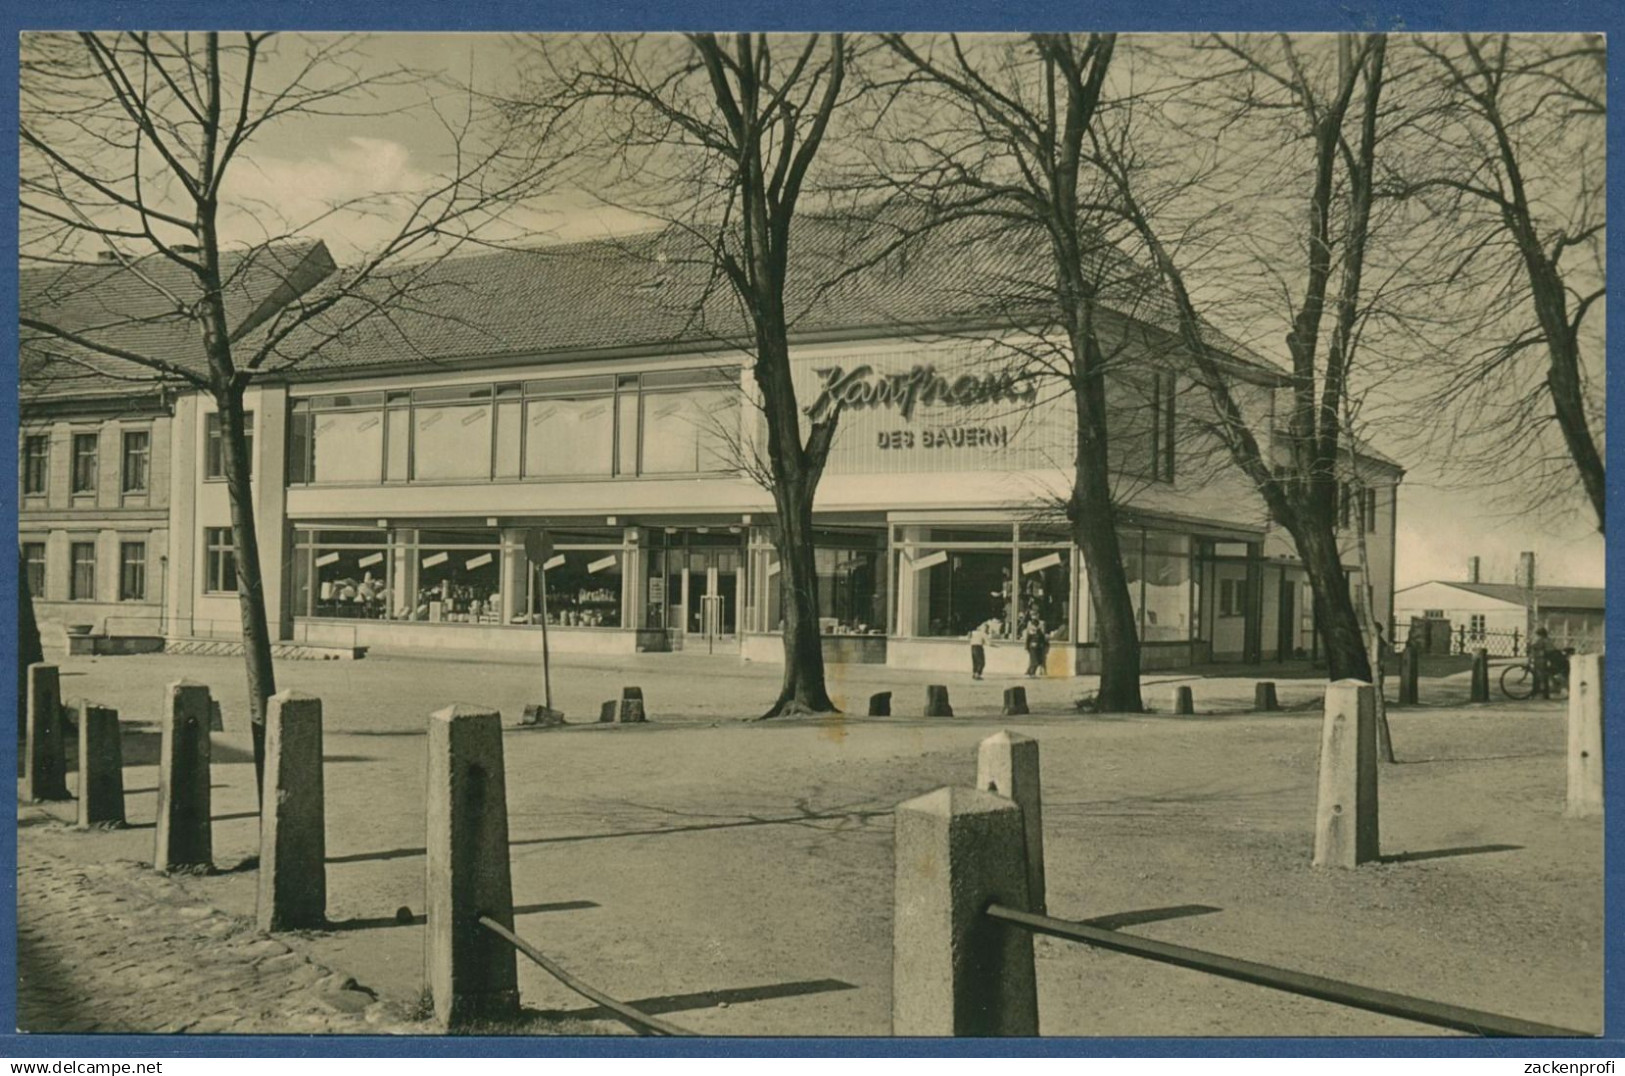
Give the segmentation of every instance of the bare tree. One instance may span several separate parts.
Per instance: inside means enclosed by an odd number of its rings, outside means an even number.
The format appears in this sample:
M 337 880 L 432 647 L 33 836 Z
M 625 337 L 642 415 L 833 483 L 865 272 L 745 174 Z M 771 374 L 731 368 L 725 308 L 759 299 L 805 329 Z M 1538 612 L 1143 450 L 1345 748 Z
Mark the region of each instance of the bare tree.
M 1387 42 L 1383 35 L 1303 42 L 1286 35 L 1271 40 L 1213 36 L 1201 48 L 1219 70 L 1207 69 L 1203 82 L 1215 96 L 1214 111 L 1194 121 L 1215 130 L 1243 124 L 1280 124 L 1307 153 L 1307 189 L 1294 192 L 1307 202 L 1298 248 L 1303 256 L 1302 272 L 1292 277 L 1272 264 L 1284 255 L 1275 250 L 1267 269 L 1291 298 L 1285 343 L 1292 362 L 1283 418 L 1248 416 L 1219 357 L 1204 337 L 1198 294 L 1192 290 L 1175 229 L 1159 220 L 1159 211 L 1184 198 L 1204 201 L 1197 214 L 1209 211 L 1215 194 L 1177 185 L 1171 195 L 1139 156 L 1131 125 L 1125 123 L 1094 141 L 1097 163 L 1114 180 L 1123 214 L 1131 221 L 1169 289 L 1178 313 L 1181 340 L 1219 417 L 1217 428 L 1235 462 L 1258 490 L 1273 518 L 1291 535 L 1311 583 L 1331 678 L 1371 679 L 1359 618 L 1345 574 L 1337 533 L 1340 491 L 1355 450 L 1345 433 L 1345 409 L 1362 316 L 1362 288 L 1370 236 Z M 1293 173 L 1274 160 L 1271 181 L 1278 186 Z M 1244 242 L 1246 233 L 1231 231 L 1234 241 Z
M 1012 322 L 1033 341 L 1014 348 L 1025 373 L 1063 387 L 1076 422 L 1070 489 L 1062 510 L 1085 561 L 1101 663 L 1097 705 L 1105 711 L 1136 712 L 1142 710 L 1140 639 L 1118 532 L 1120 460 L 1113 450 L 1109 411 L 1120 421 L 1128 412 L 1108 406 L 1108 378 L 1130 366 L 1131 324 L 1108 305 L 1134 293 L 1135 268 L 1118 253 L 1110 227 L 1122 218 L 1102 213 L 1099 179 L 1086 153 L 1116 46 L 1115 34 L 1039 34 L 1024 38 L 974 39 L 890 35 L 883 39 L 902 71 L 875 79 L 890 118 L 886 149 L 876 152 L 878 184 L 889 214 L 900 204 L 912 211 L 898 232 L 930 233 L 955 228 L 967 242 L 1006 247 L 1015 241 L 1044 252 L 1029 271 L 1001 284 L 1005 307 L 1026 317 Z M 1149 450 L 1159 447 L 1155 430 L 1137 446 Z
M 697 331 L 746 350 L 765 420 L 766 458 L 760 474 L 773 498 L 784 613 L 784 674 L 777 699 L 764 716 L 835 711 L 824 680 L 811 509 L 839 420 L 839 409 L 808 422 L 796 394 L 788 340 L 796 312 L 786 304 L 792 275 L 798 271 L 795 224 L 831 124 L 844 100 L 849 47 L 841 35 L 690 34 L 682 37 L 607 35 L 591 39 L 537 38 L 522 90 L 508 106 L 516 129 L 559 124 L 562 116 L 591 131 L 588 152 L 598 167 L 592 179 L 600 197 L 665 224 L 673 238 L 661 255 L 699 268 L 705 283 L 690 299 Z M 731 298 L 743 320 L 739 330 L 704 322 L 718 296 Z
M 1596 321 L 1605 297 L 1605 46 L 1600 36 L 1466 34 L 1451 38 L 1418 37 L 1414 47 L 1427 58 L 1425 92 L 1415 94 L 1405 131 L 1407 157 L 1389 170 L 1388 187 L 1423 205 L 1440 266 L 1456 293 L 1432 338 L 1440 370 L 1422 392 L 1420 429 L 1443 430 L 1452 474 L 1490 473 L 1517 490 L 1519 506 L 1550 509 L 1571 496 L 1576 480 L 1591 507 L 1599 533 L 1605 530 L 1604 395 L 1601 330 Z
M 516 154 L 502 141 L 474 146 L 471 114 L 459 125 L 440 115 L 452 144 L 450 168 L 421 191 L 380 192 L 328 208 L 311 221 L 288 222 L 270 205 L 232 200 L 232 176 L 252 164 L 255 140 L 276 126 L 332 115 L 384 114 L 373 93 L 421 77 L 399 69 L 369 74 L 362 41 L 353 37 L 279 38 L 257 33 L 24 35 L 20 106 L 20 200 L 24 263 L 45 275 L 20 317 L 23 349 L 121 381 L 171 384 L 212 398 L 220 418 L 257 770 L 261 763 L 264 708 L 276 688 L 251 490 L 244 396 L 255 379 L 287 372 L 329 342 L 407 301 L 434 262 L 477 234 L 504 206 L 535 192 L 551 170 L 542 139 Z M 400 223 L 381 247 L 313 290 L 305 261 L 284 262 L 278 250 L 351 213 L 383 213 Z M 83 261 L 98 256 L 117 265 L 144 295 L 139 316 L 122 315 L 114 305 L 100 323 L 67 326 L 51 320 L 52 293 L 77 287 Z M 277 277 L 260 294 L 274 293 L 281 308 L 255 326 L 234 322 L 230 306 L 253 274 Z M 203 360 L 129 342 L 154 329 L 166 344 L 187 329 Z M 238 228 L 250 221 L 259 234 L 248 250 L 235 250 L 222 234 L 229 218 Z M 404 256 L 425 253 L 433 256 L 402 265 Z

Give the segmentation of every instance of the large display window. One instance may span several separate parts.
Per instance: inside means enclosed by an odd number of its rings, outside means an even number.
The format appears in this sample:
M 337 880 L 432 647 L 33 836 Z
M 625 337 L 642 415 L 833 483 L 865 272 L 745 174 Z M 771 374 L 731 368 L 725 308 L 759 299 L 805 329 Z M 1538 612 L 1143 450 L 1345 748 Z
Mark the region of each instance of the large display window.
M 623 591 L 627 554 L 620 530 L 549 531 L 555 551 L 542 568 L 532 567 L 533 582 L 530 591 L 529 621 L 567 627 L 616 628 L 623 626 Z M 545 612 L 543 600 L 543 580 L 545 584 Z
M 820 629 L 823 634 L 884 634 L 886 621 L 886 574 L 885 535 L 882 531 L 821 529 L 813 531 Z M 782 579 L 778 552 L 767 529 L 759 529 L 752 535 L 751 566 L 747 601 L 752 631 L 781 631 L 783 627 Z
M 995 638 L 1018 639 L 1033 625 L 1040 626 L 1053 641 L 1066 640 L 1071 634 L 1072 550 L 1062 532 L 1048 526 L 992 525 L 901 527 L 896 561 L 899 633 L 921 637 L 959 637 L 980 626 Z

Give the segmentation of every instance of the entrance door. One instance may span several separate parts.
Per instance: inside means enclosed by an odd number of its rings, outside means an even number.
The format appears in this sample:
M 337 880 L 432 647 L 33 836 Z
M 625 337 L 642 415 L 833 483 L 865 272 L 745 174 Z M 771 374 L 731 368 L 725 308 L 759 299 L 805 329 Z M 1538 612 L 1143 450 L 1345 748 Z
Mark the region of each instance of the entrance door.
M 1297 619 L 1295 607 L 1296 583 L 1288 579 L 1283 570 L 1279 584 L 1278 637 L 1278 659 L 1283 661 L 1292 658 L 1296 649 L 1296 639 Z
M 681 581 L 683 606 L 685 611 L 684 627 L 687 635 L 703 637 L 733 637 L 737 631 L 737 602 L 739 587 L 740 554 L 737 549 L 717 548 L 701 548 L 688 551 Z

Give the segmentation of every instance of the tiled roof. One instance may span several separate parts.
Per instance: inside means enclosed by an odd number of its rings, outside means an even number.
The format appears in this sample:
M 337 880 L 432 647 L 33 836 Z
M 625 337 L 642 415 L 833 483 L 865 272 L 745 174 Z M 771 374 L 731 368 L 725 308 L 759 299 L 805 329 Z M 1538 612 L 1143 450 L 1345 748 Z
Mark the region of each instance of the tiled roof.
M 19 273 L 19 314 L 43 322 L 109 347 L 155 358 L 198 373 L 208 369 L 194 309 L 201 295 L 193 272 L 156 252 L 126 264 L 115 262 L 77 263 L 26 268 Z M 322 242 L 312 240 L 274 244 L 222 254 L 228 317 L 234 339 L 257 326 L 275 309 L 332 270 L 332 261 Z M 128 360 L 110 356 L 32 328 L 19 327 L 22 402 L 69 396 L 105 395 L 160 381 L 160 375 Z
M 407 298 L 315 349 L 316 333 L 293 335 L 278 349 L 292 377 L 342 376 L 377 368 L 467 366 L 502 357 L 545 357 L 688 344 L 750 345 L 751 322 L 699 236 L 671 228 L 600 240 L 457 256 L 397 267 L 377 289 L 405 285 Z M 838 332 L 909 335 L 957 327 L 1032 326 L 1044 318 L 1048 253 L 1030 234 L 973 232 L 969 225 L 946 229 L 887 252 L 900 232 L 895 227 L 804 214 L 794 232 L 786 304 L 792 337 Z M 1157 300 L 1147 302 L 1146 272 L 1111 250 L 1112 272 L 1105 303 L 1133 318 L 1174 332 L 1173 313 Z M 1280 368 L 1212 328 L 1210 341 L 1241 364 L 1277 375 Z M 354 318 L 357 304 L 339 304 L 329 317 L 328 328 Z M 342 286 L 338 273 L 325 286 Z
M 1605 588 L 1539 585 L 1534 589 L 1537 602 L 1541 608 L 1601 610 L 1605 609 Z M 1527 589 L 1516 584 L 1506 583 L 1477 583 L 1450 581 L 1440 581 L 1450 586 L 1473 593 L 1521 606 L 1526 603 Z

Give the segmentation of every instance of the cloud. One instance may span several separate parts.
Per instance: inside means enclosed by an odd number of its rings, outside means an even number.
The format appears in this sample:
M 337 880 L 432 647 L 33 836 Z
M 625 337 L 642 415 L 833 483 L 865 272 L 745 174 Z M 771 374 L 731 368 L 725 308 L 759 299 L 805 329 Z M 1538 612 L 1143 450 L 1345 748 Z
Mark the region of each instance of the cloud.
M 328 145 L 322 154 L 295 158 L 259 155 L 237 161 L 223 189 L 222 236 L 229 241 L 251 243 L 295 233 L 323 239 L 340 262 L 350 261 L 388 241 L 399 229 L 407 211 L 404 197 L 428 188 L 434 177 L 414 165 L 409 149 L 390 139 L 353 135 Z

